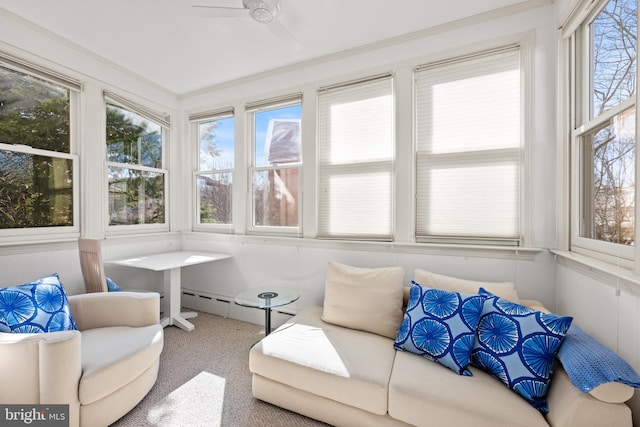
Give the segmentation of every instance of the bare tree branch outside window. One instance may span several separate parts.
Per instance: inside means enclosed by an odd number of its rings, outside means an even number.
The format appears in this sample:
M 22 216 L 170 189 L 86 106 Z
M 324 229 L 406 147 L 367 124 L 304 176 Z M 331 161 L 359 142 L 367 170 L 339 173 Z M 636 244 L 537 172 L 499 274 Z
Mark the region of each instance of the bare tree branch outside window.
M 630 245 L 635 245 L 635 158 L 636 154 L 635 105 L 626 103 L 625 110 L 602 121 L 602 125 L 583 136 L 583 156 L 585 160 L 583 175 L 583 219 L 585 223 L 582 232 L 582 236 L 602 241 Z M 637 66 L 637 0 L 611 0 L 591 24 L 592 62 L 591 91 L 591 118 L 597 120 L 599 116 L 635 97 Z
M 234 157 L 234 139 L 233 134 L 234 116 L 218 118 L 198 124 L 199 163 L 197 177 L 197 185 L 199 213 L 199 223 L 204 224 L 232 224 L 232 201 Z

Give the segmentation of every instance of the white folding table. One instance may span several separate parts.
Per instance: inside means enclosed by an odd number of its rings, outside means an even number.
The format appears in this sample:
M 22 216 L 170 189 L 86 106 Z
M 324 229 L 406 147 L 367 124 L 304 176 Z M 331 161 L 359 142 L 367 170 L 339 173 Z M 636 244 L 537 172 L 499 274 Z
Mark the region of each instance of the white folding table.
M 229 258 L 232 256 L 222 253 L 195 252 L 193 251 L 176 251 L 170 252 L 144 255 L 123 259 L 108 261 L 111 264 L 164 272 L 164 293 L 169 302 L 169 313 L 161 321 L 162 326 L 174 325 L 184 330 L 189 331 L 194 330 L 194 325 L 187 320 L 198 315 L 194 312 L 180 312 L 181 304 L 181 271 L 182 267 L 216 261 Z

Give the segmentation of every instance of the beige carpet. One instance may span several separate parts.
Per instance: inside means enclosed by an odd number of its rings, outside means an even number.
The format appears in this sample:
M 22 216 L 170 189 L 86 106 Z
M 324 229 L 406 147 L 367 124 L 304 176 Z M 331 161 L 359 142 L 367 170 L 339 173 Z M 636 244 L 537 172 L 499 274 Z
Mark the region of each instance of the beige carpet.
M 255 399 L 251 393 L 251 376 L 248 366 L 248 354 L 250 347 L 265 335 L 261 326 L 200 312 L 197 317 L 189 320 L 196 326 L 192 332 L 186 332 L 175 327 L 165 327 L 165 346 L 161 357 L 158 381 L 145 398 L 129 413 L 111 426 L 118 427 L 142 427 L 146 426 L 173 427 L 263 427 L 273 426 L 312 427 L 327 426 L 325 424 Z

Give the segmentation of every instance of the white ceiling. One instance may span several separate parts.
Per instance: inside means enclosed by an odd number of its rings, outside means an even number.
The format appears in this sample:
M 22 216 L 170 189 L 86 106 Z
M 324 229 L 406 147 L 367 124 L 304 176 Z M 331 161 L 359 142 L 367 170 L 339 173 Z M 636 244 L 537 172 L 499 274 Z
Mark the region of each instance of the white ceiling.
M 281 12 L 275 25 L 257 23 L 248 17 L 236 18 L 203 17 L 191 5 L 242 5 L 240 0 L 0 0 L 0 7 L 31 22 L 176 94 L 183 94 L 262 72 L 394 38 L 501 8 L 532 1 L 524 0 L 281 0 Z M 283 31 L 292 37 L 279 36 Z

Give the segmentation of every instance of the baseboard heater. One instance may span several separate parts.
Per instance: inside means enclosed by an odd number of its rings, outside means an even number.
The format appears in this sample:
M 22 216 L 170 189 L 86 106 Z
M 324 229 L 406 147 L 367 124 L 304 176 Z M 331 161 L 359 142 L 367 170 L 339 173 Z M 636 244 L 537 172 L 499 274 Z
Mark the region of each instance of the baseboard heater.
M 227 297 L 219 295 L 209 294 L 203 292 L 186 289 L 182 289 L 182 299 L 181 304 L 183 307 L 218 315 L 222 317 L 228 317 L 230 311 L 231 299 Z
M 295 316 L 295 313 L 288 312 L 280 310 L 275 311 L 279 314 L 281 314 L 292 317 Z

